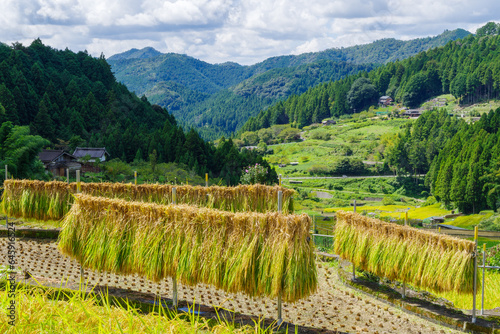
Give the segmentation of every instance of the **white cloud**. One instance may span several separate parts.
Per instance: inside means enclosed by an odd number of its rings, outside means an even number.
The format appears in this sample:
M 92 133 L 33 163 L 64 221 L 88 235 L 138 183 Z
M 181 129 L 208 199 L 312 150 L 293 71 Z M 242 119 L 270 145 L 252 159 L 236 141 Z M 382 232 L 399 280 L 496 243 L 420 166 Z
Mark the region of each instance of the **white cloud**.
M 279 0 L 272 1 L 252 0 L 4 0 L 0 17 L 0 41 L 7 43 L 18 41 L 28 43 L 38 37 L 51 46 L 63 49 L 67 47 L 76 51 L 86 49 L 94 55 L 104 52 L 107 56 L 133 48 L 152 46 L 163 52 L 180 52 L 211 62 L 235 61 L 247 64 L 256 62 L 271 56 L 323 50 L 332 47 L 346 46 L 363 43 L 386 37 L 403 38 L 412 38 L 438 34 L 447 29 L 463 28 L 473 32 L 484 23 L 495 19 L 500 7 L 500 2 L 492 0 L 424 0 L 417 2 L 410 0 Z

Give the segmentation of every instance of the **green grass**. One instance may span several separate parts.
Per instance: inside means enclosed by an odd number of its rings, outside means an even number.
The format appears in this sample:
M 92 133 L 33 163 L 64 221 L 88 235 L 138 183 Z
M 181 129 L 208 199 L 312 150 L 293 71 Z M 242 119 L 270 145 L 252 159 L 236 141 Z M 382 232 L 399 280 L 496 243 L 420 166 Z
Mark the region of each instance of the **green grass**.
M 273 333 L 273 328 L 263 326 L 258 320 L 252 325 L 242 326 L 231 321 L 220 318 L 214 320 L 200 317 L 193 312 L 183 313 L 176 313 L 166 308 L 158 307 L 149 313 L 144 313 L 125 300 L 124 302 L 118 303 L 107 295 L 100 296 L 92 295 L 85 296 L 80 292 L 71 292 L 67 290 L 30 288 L 18 285 L 16 293 L 16 319 L 15 326 L 9 325 L 6 311 L 0 312 L 0 333 L 18 333 L 22 334 L 37 333 L 127 333 L 221 333 Z M 5 311 L 10 304 L 10 299 L 7 292 L 0 290 L 0 307 Z
M 485 301 L 484 305 L 485 309 L 491 309 L 499 307 L 500 303 L 500 273 L 490 270 L 486 270 L 485 281 Z M 443 292 L 441 293 L 436 293 L 435 295 L 450 301 L 454 304 L 454 306 L 460 309 L 472 309 L 473 303 L 473 298 L 472 294 L 464 294 L 453 292 Z M 479 311 L 481 307 L 481 289 L 479 284 L 477 296 L 477 302 L 476 306 Z M 478 282 L 482 283 L 482 270 L 478 270 Z
M 478 237 L 478 248 L 481 252 L 482 250 L 483 244 L 486 244 L 486 248 L 490 248 L 500 244 L 500 240 L 496 239 L 492 239 L 484 237 Z M 472 237 L 470 238 L 465 238 L 468 240 L 474 241 L 474 238 Z
M 401 125 L 412 120 L 400 119 L 383 121 L 379 120 L 366 120 L 354 121 L 356 120 L 341 121 L 337 124 L 324 127 L 305 127 L 304 132 L 305 141 L 301 142 L 274 145 L 269 148 L 273 149 L 274 153 L 265 157 L 268 161 L 276 165 L 277 172 L 287 176 L 296 176 L 309 175 L 307 171 L 312 167 L 319 164 L 324 165 L 334 164 L 338 159 L 345 156 L 345 151 L 347 147 L 352 151 L 350 157 L 365 160 L 373 160 L 376 147 L 380 144 L 381 137 L 384 135 L 397 133 L 401 131 Z M 295 166 L 278 167 L 278 163 L 289 163 L 292 162 L 300 162 Z
M 485 219 L 490 218 L 493 214 L 493 212 L 490 213 L 480 214 L 469 215 L 465 216 L 460 216 L 449 222 L 447 222 L 451 225 L 464 228 L 470 229 L 474 229 L 475 226 L 479 225 L 480 222 Z

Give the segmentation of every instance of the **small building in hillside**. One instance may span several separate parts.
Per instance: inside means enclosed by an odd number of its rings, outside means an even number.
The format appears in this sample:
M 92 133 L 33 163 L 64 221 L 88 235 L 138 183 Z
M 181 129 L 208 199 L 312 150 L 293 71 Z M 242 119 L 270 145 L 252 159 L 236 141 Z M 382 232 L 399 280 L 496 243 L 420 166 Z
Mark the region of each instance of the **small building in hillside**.
M 407 110 L 401 114 L 402 116 L 412 118 L 417 118 L 422 115 L 422 111 L 418 109 L 410 109 L 408 110 Z
M 82 166 L 75 156 L 61 150 L 42 150 L 39 154 L 39 158 L 45 166 L 46 170 L 50 172 L 55 176 L 66 176 L 66 170 L 70 168 L 70 171 L 76 170 L 80 170 Z
M 327 119 L 325 120 L 323 120 L 322 123 L 323 126 L 332 125 L 336 124 L 336 121 L 335 120 Z
M 78 161 L 82 163 L 82 173 L 89 172 L 98 173 L 102 171 L 96 163 L 97 162 L 105 162 L 109 154 L 105 148 L 87 148 L 77 147 L 73 154 L 76 158 L 77 156 Z
M 383 106 L 387 106 L 391 104 L 393 101 L 393 99 L 389 96 L 381 96 L 379 99 L 379 105 Z
M 105 148 L 89 148 L 77 147 L 74 152 L 73 155 L 80 161 L 84 161 L 86 156 L 89 159 L 85 162 L 95 162 L 97 161 L 102 162 L 106 161 L 106 156 L 110 157 L 108 152 L 107 152 Z

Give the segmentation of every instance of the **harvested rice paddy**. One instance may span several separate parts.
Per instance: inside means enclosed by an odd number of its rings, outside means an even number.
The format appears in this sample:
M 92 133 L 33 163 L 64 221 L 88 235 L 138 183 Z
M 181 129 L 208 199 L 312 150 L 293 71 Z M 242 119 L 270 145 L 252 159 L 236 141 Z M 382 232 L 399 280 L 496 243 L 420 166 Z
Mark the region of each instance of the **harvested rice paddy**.
M 311 329 L 352 333 L 460 333 L 454 330 L 431 323 L 416 316 L 410 315 L 366 295 L 354 292 L 340 283 L 335 269 L 323 264 L 318 264 L 318 291 L 307 298 L 293 303 L 283 303 L 283 320 L 292 325 L 289 333 L 295 333 L 294 325 Z M 57 287 L 61 285 L 77 289 L 80 281 L 80 267 L 78 263 L 58 251 L 57 243 L 53 241 L 26 239 L 16 240 L 18 267 L 28 271 L 32 277 L 26 280 L 33 285 L 37 282 Z M 219 306 L 243 314 L 272 319 L 276 317 L 277 301 L 269 298 L 251 298 L 242 294 L 226 293 L 207 285 L 186 286 L 178 284 L 179 301 L 191 301 L 208 306 Z M 95 285 L 112 287 L 124 296 L 140 295 L 153 300 L 158 294 L 167 299 L 171 298 L 172 290 L 171 279 L 156 283 L 135 275 L 126 276 L 107 273 L 100 273 L 88 270 L 84 274 L 89 289 Z M 0 238 L 0 248 L 6 248 L 7 238 Z M 0 264 L 6 265 L 6 258 L 2 256 Z M 25 275 L 18 279 L 23 280 Z

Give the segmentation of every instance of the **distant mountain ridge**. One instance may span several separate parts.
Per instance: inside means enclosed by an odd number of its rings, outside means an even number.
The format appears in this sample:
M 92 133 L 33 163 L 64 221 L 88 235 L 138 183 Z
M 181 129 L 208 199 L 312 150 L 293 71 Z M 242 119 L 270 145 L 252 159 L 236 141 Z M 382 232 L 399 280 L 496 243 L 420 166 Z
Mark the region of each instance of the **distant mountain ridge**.
M 319 52 L 273 57 L 253 65 L 245 66 L 230 62 L 219 64 L 211 64 L 186 55 L 172 53 L 164 54 L 150 47 L 139 50 L 134 49 L 113 56 L 108 59 L 116 78 L 139 96 L 145 95 L 152 102 L 167 108 L 186 127 L 196 126 L 205 139 L 214 139 L 221 135 L 237 131 L 249 117 L 254 116 L 261 110 L 294 94 L 300 94 L 321 83 L 336 80 L 359 71 L 369 71 L 377 65 L 407 58 L 422 51 L 435 47 L 444 45 L 449 41 L 463 38 L 471 33 L 462 29 L 457 29 L 452 31 L 447 30 L 437 36 L 404 41 L 392 39 L 382 39 L 372 43 L 345 48 L 335 48 Z

